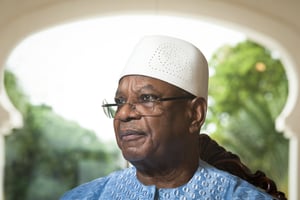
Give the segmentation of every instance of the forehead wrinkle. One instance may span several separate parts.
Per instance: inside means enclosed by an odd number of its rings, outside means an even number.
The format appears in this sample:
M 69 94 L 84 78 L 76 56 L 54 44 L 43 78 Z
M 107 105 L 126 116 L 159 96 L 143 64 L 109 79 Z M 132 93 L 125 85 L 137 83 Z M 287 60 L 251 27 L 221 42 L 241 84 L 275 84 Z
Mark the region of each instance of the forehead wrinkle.
M 132 91 L 133 93 L 138 94 L 144 92 L 144 90 L 147 91 L 152 90 L 150 91 L 159 92 L 153 85 L 149 83 L 145 85 L 143 85 L 143 82 L 139 84 L 135 84 L 130 82 L 131 83 L 127 84 L 129 89 L 128 90 Z M 119 86 L 116 92 L 116 95 L 120 95 L 124 94 L 124 91 Z M 125 90 L 126 92 L 127 90 L 127 89 Z

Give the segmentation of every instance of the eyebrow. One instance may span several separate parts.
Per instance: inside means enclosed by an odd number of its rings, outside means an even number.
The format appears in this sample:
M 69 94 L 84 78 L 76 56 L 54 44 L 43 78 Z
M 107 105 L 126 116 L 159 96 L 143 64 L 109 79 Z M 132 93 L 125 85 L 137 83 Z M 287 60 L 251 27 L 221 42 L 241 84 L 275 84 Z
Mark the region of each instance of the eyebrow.
M 148 84 L 143 86 L 137 90 L 134 91 L 134 93 L 141 93 L 141 91 L 146 90 L 151 90 L 158 93 L 162 93 L 156 90 L 158 89 L 154 89 L 156 88 L 151 84 Z M 122 94 L 122 92 L 118 89 L 115 94 L 116 96 Z

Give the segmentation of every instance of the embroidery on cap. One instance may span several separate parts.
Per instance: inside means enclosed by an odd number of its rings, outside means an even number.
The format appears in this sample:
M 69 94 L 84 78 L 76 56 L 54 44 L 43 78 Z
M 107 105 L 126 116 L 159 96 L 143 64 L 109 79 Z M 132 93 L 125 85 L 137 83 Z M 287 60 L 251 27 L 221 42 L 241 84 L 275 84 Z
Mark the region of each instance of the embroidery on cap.
M 157 71 L 174 76 L 180 79 L 185 81 L 185 80 L 189 79 L 191 72 L 190 65 L 191 67 L 191 59 L 184 50 L 171 43 L 161 43 L 154 52 L 149 61 L 149 67 L 154 70 Z

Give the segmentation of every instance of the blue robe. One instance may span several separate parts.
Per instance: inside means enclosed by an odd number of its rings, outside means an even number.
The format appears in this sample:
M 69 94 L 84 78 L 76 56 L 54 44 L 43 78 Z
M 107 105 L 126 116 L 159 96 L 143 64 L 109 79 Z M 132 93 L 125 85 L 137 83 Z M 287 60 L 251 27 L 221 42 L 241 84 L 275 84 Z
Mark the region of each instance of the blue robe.
M 106 200 L 157 200 L 155 199 L 164 200 L 168 199 L 171 200 L 191 200 L 195 199 L 212 200 L 250 200 L 273 199 L 272 197 L 254 186 L 243 180 L 226 172 L 217 169 L 211 166 L 204 161 L 200 161 L 199 166 L 193 177 L 185 184 L 176 188 L 164 188 L 158 189 L 154 186 L 147 186 L 142 184 L 136 177 L 136 168 L 132 167 L 119 171 L 114 172 L 105 177 L 97 179 L 79 186 L 69 191 L 62 196 L 61 200 L 99 200 L 97 199 Z

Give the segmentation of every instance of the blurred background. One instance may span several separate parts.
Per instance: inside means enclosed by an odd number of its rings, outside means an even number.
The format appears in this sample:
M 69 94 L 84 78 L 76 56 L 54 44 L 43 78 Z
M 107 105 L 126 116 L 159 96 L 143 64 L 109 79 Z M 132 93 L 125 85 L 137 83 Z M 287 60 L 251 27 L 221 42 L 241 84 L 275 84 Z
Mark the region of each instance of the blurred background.
M 22 4 L 0 2 L 1 9 L 23 11 L 18 14 L 3 12 L 2 27 L 0 25 L 0 42 L 3 47 L 0 53 L 3 75 L 0 103 L 1 136 L 2 170 L 1 174 L 3 199 L 58 199 L 66 190 L 124 167 L 128 164 L 123 159 L 114 141 L 112 121 L 104 116 L 101 106 L 103 99 L 113 99 L 119 75 L 133 47 L 142 36 L 152 34 L 161 34 L 181 38 L 193 43 L 201 49 L 209 61 L 210 71 L 209 105 L 206 123 L 201 132 L 208 134 L 229 150 L 239 155 L 242 161 L 254 171 L 261 170 L 274 180 L 281 191 L 285 192 L 290 199 L 298 199 L 298 158 L 295 152 L 299 151 L 297 144 L 299 126 L 295 122 L 299 117 L 291 112 L 299 106 L 297 92 L 297 60 L 293 56 L 298 47 L 299 41 L 298 24 L 293 25 L 294 10 L 279 15 L 275 11 L 281 6 L 276 4 L 264 10 L 248 1 L 212 4 L 205 1 L 187 1 L 183 8 L 181 3 L 166 4 L 159 1 L 130 1 L 131 5 L 125 5 L 124 0 L 117 5 L 104 1 L 76 1 L 75 5 L 68 2 L 49 0 L 44 2 L 32 1 Z M 283 8 L 299 5 L 290 3 Z M 276 29 L 282 26 L 286 29 Z M 296 176 L 289 176 L 292 172 Z

